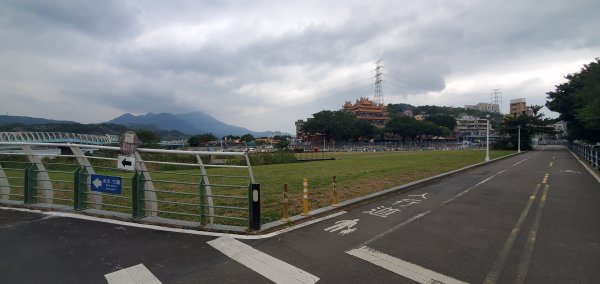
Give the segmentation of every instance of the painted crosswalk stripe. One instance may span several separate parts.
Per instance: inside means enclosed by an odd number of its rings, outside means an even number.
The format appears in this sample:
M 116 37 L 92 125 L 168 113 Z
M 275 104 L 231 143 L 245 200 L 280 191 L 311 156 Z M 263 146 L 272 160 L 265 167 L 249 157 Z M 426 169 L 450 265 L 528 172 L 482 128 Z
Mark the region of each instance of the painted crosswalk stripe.
M 365 246 L 359 248 L 348 251 L 346 253 L 357 257 L 364 260 L 419 283 L 437 283 L 454 284 L 467 283 L 438 273 L 405 261 Z
M 220 251 L 224 254 L 272 281 L 276 283 L 299 283 L 297 284 L 316 283 L 320 279 L 311 274 L 289 264 L 266 254 L 228 236 L 225 236 L 208 242 L 209 245 Z
M 149 284 L 162 284 L 143 264 L 139 264 L 134 266 L 104 275 L 109 284 L 142 284 L 140 283 Z

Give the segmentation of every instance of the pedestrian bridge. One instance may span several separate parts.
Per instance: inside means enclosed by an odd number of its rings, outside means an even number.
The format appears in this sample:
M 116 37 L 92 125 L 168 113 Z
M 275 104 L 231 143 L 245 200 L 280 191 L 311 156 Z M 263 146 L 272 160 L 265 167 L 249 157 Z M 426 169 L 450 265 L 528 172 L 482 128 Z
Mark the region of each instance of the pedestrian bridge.
M 101 145 L 118 143 L 118 136 L 114 135 L 98 135 L 57 132 L 0 132 L 0 142 L 17 142 L 40 143 L 72 143 L 90 145 Z

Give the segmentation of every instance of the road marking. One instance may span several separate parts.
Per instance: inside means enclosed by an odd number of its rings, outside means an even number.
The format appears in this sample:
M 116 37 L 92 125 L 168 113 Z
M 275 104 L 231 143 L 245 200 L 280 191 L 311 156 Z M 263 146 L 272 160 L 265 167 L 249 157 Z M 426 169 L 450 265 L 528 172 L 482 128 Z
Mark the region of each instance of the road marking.
M 516 239 L 527 215 L 530 210 L 540 188 L 540 184 L 537 184 L 536 188 L 533 193 L 530 197 L 515 226 L 512 230 L 509 236 L 502 249 L 498 255 L 491 269 L 485 279 L 483 283 L 490 284 L 496 283 L 503 269 L 509 254 L 513 247 Z
M 527 157 L 529 158 L 526 158 L 512 165 L 511 167 L 514 167 L 527 160 L 532 157 Z
M 252 240 L 269 238 L 291 231 L 319 222 L 340 216 L 347 213 L 347 211 L 341 211 L 334 214 L 322 217 L 270 233 L 262 235 L 242 235 L 222 233 L 201 231 L 190 229 L 185 229 L 166 227 L 155 225 L 151 225 L 103 218 L 85 215 L 63 212 L 45 211 L 33 209 L 10 207 L 6 207 L 0 206 L 0 210 L 8 210 L 42 214 L 52 216 L 70 218 L 117 225 L 168 232 L 179 233 L 194 235 L 209 236 L 218 237 L 227 236 L 238 239 L 247 239 Z
M 545 174 L 545 175 L 542 182 L 544 184 L 546 184 L 549 176 L 549 174 Z
M 334 225 L 324 229 L 324 231 L 333 232 L 341 231 L 338 234 L 343 236 L 347 234 L 351 233 L 357 230 L 357 228 L 351 228 L 358 224 L 359 219 L 354 219 L 352 220 L 341 220 L 337 221 Z M 344 229 L 345 227 L 345 230 L 341 230 Z
M 407 220 L 377 235 L 372 238 L 361 244 L 361 246 L 365 246 L 370 243 L 394 231 L 418 219 L 425 216 L 430 213 L 431 213 L 431 211 L 428 211 L 424 212 L 414 216 Z
M 207 242 L 207 243 L 229 257 L 276 283 L 316 283 L 320 279 L 311 274 L 289 264 L 255 249 L 241 242 L 230 237 L 223 237 Z
M 348 251 L 346 253 L 354 256 L 402 276 L 420 283 L 437 283 L 454 284 L 467 283 L 456 279 L 446 276 L 425 268 L 400 259 L 370 248 L 363 245 L 362 247 Z
M 459 197 L 467 193 L 471 190 L 484 183 L 505 172 L 507 170 L 505 169 L 493 175 L 474 185 L 455 195 L 447 200 L 441 203 L 446 204 L 447 204 L 453 201 Z
M 539 206 L 536 214 L 535 219 L 528 236 L 522 256 L 517 269 L 516 284 L 524 283 L 527 275 L 530 262 L 535 242 L 537 237 L 537 233 L 539 226 L 541 217 L 545 204 L 547 196 L 549 186 L 545 185 Z
M 552 167 L 553 166 L 553 162 L 554 161 L 550 162 L 549 167 Z
M 139 264 L 125 269 L 120 270 L 104 275 L 109 284 L 159 284 L 163 283 L 157 279 L 143 264 Z

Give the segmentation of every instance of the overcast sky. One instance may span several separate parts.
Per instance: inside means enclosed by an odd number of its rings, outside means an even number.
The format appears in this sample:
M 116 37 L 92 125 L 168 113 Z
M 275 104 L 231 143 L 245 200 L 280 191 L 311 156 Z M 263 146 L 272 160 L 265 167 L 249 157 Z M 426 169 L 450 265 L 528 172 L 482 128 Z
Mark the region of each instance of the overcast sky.
M 544 105 L 548 91 L 563 82 L 566 74 L 573 73 L 600 55 L 600 39 L 598 35 L 600 0 L 490 1 L 348 1 L 134 1 L 116 0 L 88 1 L 2 0 L 0 4 L 0 113 L 69 120 L 87 123 L 106 121 L 127 112 L 137 114 L 165 112 L 179 113 L 202 111 L 224 122 L 259 131 L 278 130 L 293 133 L 295 120 L 307 118 L 320 110 L 339 110 L 345 101 L 373 96 L 375 62 L 380 58 L 385 69 L 383 90 L 385 103 L 406 103 L 417 105 L 461 106 L 489 101 L 493 89 L 501 89 L 503 102 L 502 112 L 507 113 L 509 99 L 526 98 L 528 104 Z

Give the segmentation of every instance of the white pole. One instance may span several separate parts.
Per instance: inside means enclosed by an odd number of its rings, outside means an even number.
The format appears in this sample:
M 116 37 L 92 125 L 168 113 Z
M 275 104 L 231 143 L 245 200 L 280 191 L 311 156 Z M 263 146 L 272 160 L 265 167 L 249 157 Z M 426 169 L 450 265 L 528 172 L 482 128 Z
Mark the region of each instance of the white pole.
M 486 122 L 486 154 L 485 161 L 489 161 L 490 160 L 489 153 L 489 119 L 490 115 L 489 114 L 485 117 L 487 117 Z
M 519 124 L 518 129 L 518 153 L 521 153 L 520 136 L 521 135 L 520 133 L 521 127 Z

